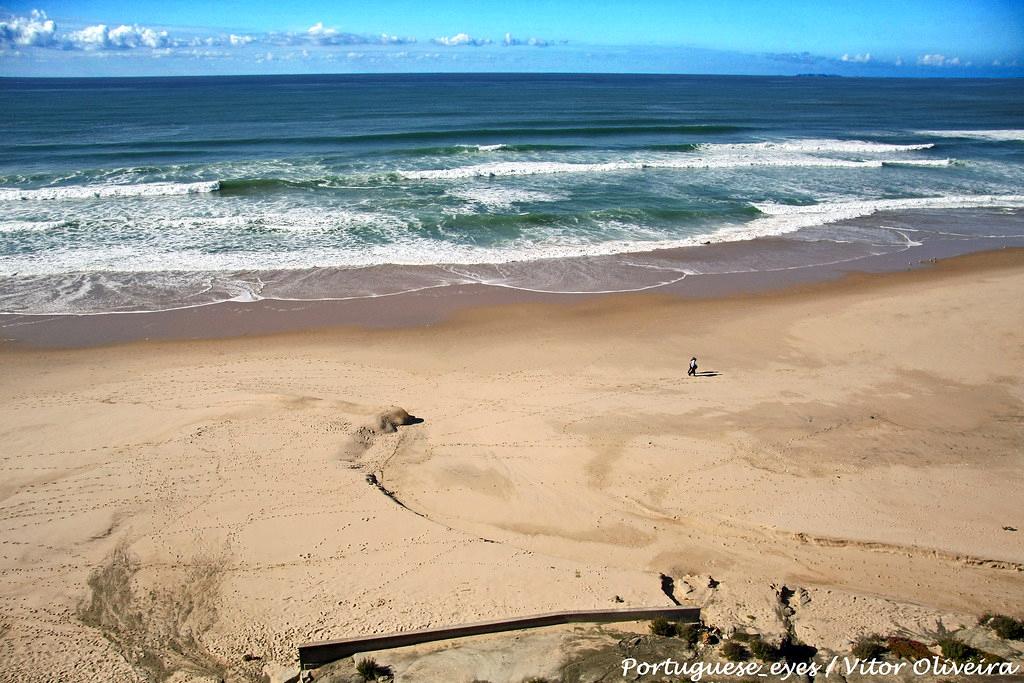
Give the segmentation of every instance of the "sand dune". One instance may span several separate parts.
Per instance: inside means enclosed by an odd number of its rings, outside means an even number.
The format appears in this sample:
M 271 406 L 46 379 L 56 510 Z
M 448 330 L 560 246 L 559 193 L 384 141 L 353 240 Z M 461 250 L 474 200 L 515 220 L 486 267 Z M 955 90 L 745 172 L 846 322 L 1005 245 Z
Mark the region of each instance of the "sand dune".
M 439 326 L 383 331 L 340 330 L 210 342 L 156 343 L 67 351 L 2 350 L 0 382 L 0 662 L 5 676 L 22 680 L 146 680 L 178 669 L 232 678 L 258 675 L 265 663 L 291 663 L 297 642 L 559 610 L 668 604 L 659 575 L 673 577 L 676 597 L 702 606 L 711 623 L 780 633 L 779 586 L 795 591 L 791 619 L 798 635 L 819 647 L 842 649 L 859 633 L 900 628 L 913 632 L 970 622 L 981 612 L 1019 606 L 1024 598 L 1024 530 L 1020 500 L 1024 459 L 1024 253 L 1008 251 L 949 261 L 927 271 L 867 276 L 775 294 L 695 301 L 652 296 L 593 297 L 574 305 L 523 305 L 468 311 Z M 415 425 L 394 416 L 361 433 L 385 407 L 399 405 L 424 421 Z M 691 354 L 713 375 L 686 379 Z

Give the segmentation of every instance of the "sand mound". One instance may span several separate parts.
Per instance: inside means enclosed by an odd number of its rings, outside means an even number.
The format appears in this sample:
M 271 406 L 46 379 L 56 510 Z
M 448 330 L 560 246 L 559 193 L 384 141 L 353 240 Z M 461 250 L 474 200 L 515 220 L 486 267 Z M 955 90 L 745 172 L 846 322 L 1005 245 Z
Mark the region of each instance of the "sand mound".
M 396 433 L 397 427 L 419 423 L 423 420 L 411 415 L 404 409 L 395 405 L 380 412 L 374 413 L 363 426 L 358 427 L 352 434 L 343 448 L 342 458 L 348 460 L 358 459 L 367 451 L 373 447 L 378 435 Z
M 396 431 L 398 426 L 415 424 L 417 420 L 401 407 L 392 407 L 376 415 L 372 423 L 372 428 L 379 433 L 392 433 Z

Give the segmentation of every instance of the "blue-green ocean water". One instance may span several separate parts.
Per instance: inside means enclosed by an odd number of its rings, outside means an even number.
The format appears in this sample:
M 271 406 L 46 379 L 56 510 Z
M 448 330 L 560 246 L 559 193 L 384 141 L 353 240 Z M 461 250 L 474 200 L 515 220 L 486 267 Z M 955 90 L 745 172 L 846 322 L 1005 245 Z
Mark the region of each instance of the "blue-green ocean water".
M 342 298 L 469 282 L 554 291 L 598 291 L 649 287 L 707 271 L 784 267 L 912 248 L 930 235 L 887 225 L 884 217 L 910 211 L 1017 215 L 1024 202 L 1024 82 L 1017 80 L 938 80 L 592 75 L 377 75 L 156 79 L 0 80 L 0 312 L 94 312 L 159 309 L 241 298 Z M 698 245 L 708 242 L 743 242 L 742 263 L 701 260 Z M 693 245 L 694 256 L 665 261 L 628 255 Z M 1021 233 L 1019 220 L 961 236 L 984 239 Z M 801 244 L 780 257 L 774 237 Z

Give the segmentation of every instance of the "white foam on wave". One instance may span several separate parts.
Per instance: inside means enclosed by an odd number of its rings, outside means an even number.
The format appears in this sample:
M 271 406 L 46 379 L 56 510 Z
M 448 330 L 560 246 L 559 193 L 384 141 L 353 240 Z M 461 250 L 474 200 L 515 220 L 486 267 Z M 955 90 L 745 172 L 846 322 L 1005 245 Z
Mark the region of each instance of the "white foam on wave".
M 603 171 L 626 170 L 641 168 L 639 164 L 631 162 L 583 163 L 557 162 L 503 162 L 501 163 L 478 164 L 447 169 L 434 169 L 410 171 L 399 171 L 398 175 L 402 178 L 410 180 L 442 180 L 478 177 L 515 176 L 563 173 L 598 172 Z
M 399 177 L 410 180 L 448 180 L 477 177 L 497 177 L 579 173 L 601 173 L 656 169 L 706 169 L 758 167 L 859 168 L 877 168 L 891 164 L 927 166 L 943 166 L 951 164 L 951 160 L 884 158 L 880 156 L 927 150 L 935 147 L 934 143 L 894 144 L 861 140 L 845 140 L 822 138 L 805 138 L 747 143 L 707 143 L 698 145 L 692 153 L 625 158 L 608 161 L 581 162 L 575 161 L 513 161 L 486 163 L 442 169 L 428 169 L 397 171 Z
M 993 141 L 1024 141 L 1024 129 L 994 129 L 990 130 L 934 130 L 916 131 L 916 134 L 934 137 L 954 138 L 977 139 Z
M 188 183 L 159 183 L 63 186 L 32 189 L 8 188 L 0 188 L 0 201 L 76 200 L 84 199 L 184 195 L 215 192 L 221 188 L 218 180 Z
M 775 152 L 809 154 L 874 154 L 919 151 L 933 148 L 935 143 L 903 144 L 895 144 L 858 140 L 849 140 L 804 138 L 776 141 L 768 141 L 753 143 L 705 143 L 697 146 L 699 151 L 717 153 L 770 153 Z
M 780 235 L 811 227 L 868 216 L 881 211 L 893 211 L 923 209 L 951 209 L 1005 207 L 1024 207 L 1024 195 L 947 195 L 936 197 L 827 202 L 819 204 L 797 206 L 772 203 L 757 203 L 753 204 L 764 216 L 743 225 L 721 230 L 713 236 L 721 241 L 733 241 Z
M 881 162 L 882 166 L 899 166 L 922 167 L 943 167 L 952 165 L 957 162 L 952 159 L 947 158 L 945 159 L 914 159 L 884 160 Z
M 60 220 L 9 220 L 0 222 L 0 233 L 35 232 L 42 232 L 61 227 L 67 222 Z
M 625 160 L 594 163 L 548 162 L 538 161 L 489 163 L 445 169 L 434 169 L 398 172 L 399 177 L 409 180 L 453 180 L 477 177 L 498 177 L 580 173 L 601 173 L 657 169 L 706 169 L 774 167 L 837 168 L 879 168 L 888 163 L 904 162 L 874 159 L 864 160 L 850 160 L 798 155 L 773 157 L 751 154 L 747 155 L 665 158 L 655 158 L 638 161 Z M 923 160 L 931 165 L 948 165 L 950 160 Z
M 242 271 L 310 268 L 315 267 L 361 267 L 382 265 L 501 264 L 523 261 L 601 256 L 694 246 L 707 242 L 736 242 L 791 233 L 802 229 L 870 215 L 880 211 L 1006 207 L 1024 207 L 1024 195 L 953 195 L 935 197 L 858 201 L 835 201 L 806 206 L 796 206 L 766 203 L 754 204 L 764 216 L 745 223 L 685 237 L 672 238 L 652 232 L 644 233 L 642 226 L 622 226 L 619 239 L 596 241 L 583 236 L 553 235 L 545 239 L 526 238 L 498 247 L 454 243 L 402 233 L 402 240 L 380 244 L 342 241 L 313 251 L 266 253 L 245 251 L 209 253 L 180 246 L 172 250 L 155 249 L 142 252 L 129 246 L 55 249 L 40 257 L 21 254 L 0 257 L 0 276 L 37 275 L 106 271 L 157 272 Z
M 353 210 L 336 207 L 323 208 L 309 207 L 292 207 L 285 209 L 251 211 L 247 214 L 212 217 L 196 217 L 182 220 L 174 227 L 188 229 L 200 229 L 204 227 L 308 233 L 344 231 L 354 228 L 377 227 L 397 227 L 402 224 L 393 216 L 379 212 Z
M 507 208 L 519 203 L 534 203 L 553 202 L 563 198 L 562 196 L 539 191 L 508 187 L 477 186 L 457 189 L 445 193 L 450 196 L 470 203 L 492 208 Z
M 498 151 L 506 148 L 506 145 L 502 143 L 496 144 L 488 144 L 466 145 L 458 145 L 458 147 L 465 149 L 468 151 L 489 152 Z

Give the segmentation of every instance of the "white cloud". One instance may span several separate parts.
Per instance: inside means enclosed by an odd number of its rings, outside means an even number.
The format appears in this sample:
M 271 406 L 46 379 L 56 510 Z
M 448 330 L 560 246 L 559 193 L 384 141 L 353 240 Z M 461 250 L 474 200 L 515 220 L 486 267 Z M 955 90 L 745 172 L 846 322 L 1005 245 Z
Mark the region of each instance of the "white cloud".
M 57 28 L 55 22 L 47 17 L 45 12 L 33 9 L 28 16 L 13 16 L 4 21 L 0 22 L 0 47 L 10 45 L 43 47 L 53 45 L 56 41 L 56 34 Z
M 166 31 L 157 31 L 153 29 L 136 25 L 122 25 L 111 28 L 104 24 L 96 24 L 68 34 L 65 41 L 69 47 L 84 49 L 107 49 L 124 50 L 138 48 L 149 48 L 153 49 L 171 47 L 172 43 Z
M 189 49 L 225 47 L 243 48 L 249 45 L 267 47 L 297 46 L 402 45 L 415 43 L 417 39 L 385 33 L 370 35 L 347 33 L 318 21 L 304 32 L 294 33 L 273 33 L 170 36 L 168 32 L 134 24 L 113 24 L 99 23 L 59 34 L 57 25 L 42 10 L 33 10 L 26 16 L 9 16 L 0 20 L 0 50 L 11 56 L 14 48 L 29 47 L 90 51 L 97 57 L 109 52 L 129 51 L 134 49 L 165 50 L 181 49 L 182 54 L 192 54 Z M 470 40 L 471 44 L 483 44 L 483 41 Z M 283 53 L 276 55 L 277 59 L 285 57 Z
M 959 57 L 947 57 L 941 54 L 936 53 L 934 54 L 926 54 L 918 56 L 917 64 L 922 66 L 953 67 L 962 65 Z
M 333 28 L 326 28 L 321 20 L 307 29 L 307 35 L 317 38 L 322 37 L 328 37 L 337 34 L 337 30 Z
M 506 32 L 503 39 L 502 44 L 506 46 L 529 46 L 544 47 L 550 45 L 550 41 L 540 39 L 533 37 L 524 40 L 522 39 L 514 38 L 510 33 Z
M 435 38 L 432 42 L 439 45 L 450 46 L 460 46 L 464 45 L 475 46 L 489 45 L 492 41 L 488 39 L 475 39 L 466 33 L 458 33 L 452 36 Z
M 861 54 L 843 54 L 840 60 L 844 62 L 861 63 L 865 63 L 870 62 L 872 58 L 870 53 L 865 53 Z
M 220 50 L 202 49 L 192 48 L 180 53 L 192 59 L 214 59 L 229 58 L 231 55 L 227 52 Z
M 288 35 L 288 42 L 312 41 L 322 45 L 359 45 L 382 44 L 382 45 L 415 43 L 415 38 L 405 38 L 385 33 L 377 35 L 365 35 L 340 31 L 336 28 L 325 26 L 321 20 L 308 28 L 304 35 Z
M 107 40 L 107 26 L 102 24 L 87 27 L 78 31 L 69 34 L 68 39 L 72 44 L 82 47 L 103 47 L 103 43 Z
M 894 63 L 897 66 L 902 66 L 904 62 L 903 61 L 902 57 L 898 56 L 897 56 Z

